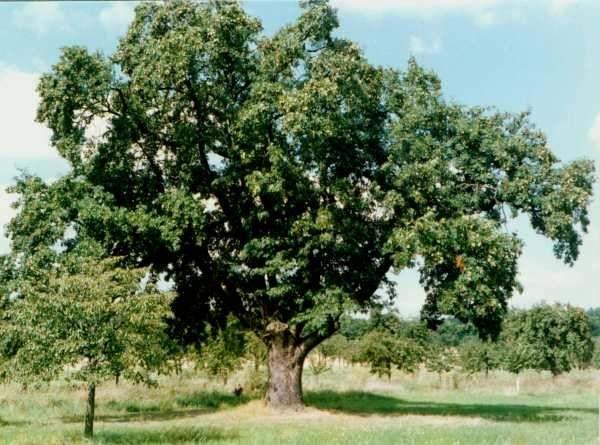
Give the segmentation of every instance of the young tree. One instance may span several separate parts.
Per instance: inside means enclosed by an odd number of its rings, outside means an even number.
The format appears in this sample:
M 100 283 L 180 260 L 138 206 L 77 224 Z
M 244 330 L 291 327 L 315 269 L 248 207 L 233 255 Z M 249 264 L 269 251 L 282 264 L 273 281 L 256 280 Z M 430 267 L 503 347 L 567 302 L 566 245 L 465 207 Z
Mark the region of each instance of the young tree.
M 470 340 L 460 344 L 459 351 L 460 365 L 465 372 L 469 374 L 474 374 L 480 372 L 484 372 L 487 379 L 490 370 L 497 369 L 499 365 L 500 358 L 497 344 L 490 341 Z
M 207 339 L 202 344 L 198 360 L 200 366 L 211 378 L 220 378 L 225 386 L 231 374 L 240 368 L 246 351 L 245 334 L 240 328 L 238 321 L 232 318 L 229 318 L 225 327 L 207 335 Z
M 101 242 L 107 255 L 123 255 L 135 266 L 148 266 L 175 284 L 175 332 L 192 343 L 203 337 L 206 322 L 222 321 L 231 313 L 264 340 L 268 349 L 269 381 L 267 399 L 272 406 L 297 407 L 302 405 L 301 375 L 305 358 L 313 348 L 337 331 L 341 314 L 371 308 L 389 274 L 418 264 L 427 298 L 422 314 L 434 326 L 446 313 L 474 324 L 483 335 L 495 335 L 515 287 L 520 240 L 502 229 L 506 219 L 519 213 L 528 215 L 535 230 L 555 242 L 555 254 L 569 264 L 577 258 L 582 233 L 587 227 L 594 166 L 587 160 L 561 165 L 526 114 L 511 115 L 480 107 L 468 108 L 443 100 L 439 78 L 410 61 L 405 73 L 370 65 L 356 44 L 338 36 L 336 12 L 323 0 L 305 0 L 299 19 L 271 35 L 261 35 L 261 25 L 234 2 L 142 2 L 116 52 L 108 58 L 80 47 L 65 47 L 57 63 L 40 79 L 38 120 L 50 126 L 54 148 L 71 164 L 71 172 L 51 184 L 24 175 L 11 190 L 18 194 L 17 215 L 8 227 L 16 263 L 74 233 L 65 248 L 75 248 L 81 235 Z
M 527 343 L 524 339 L 520 340 L 516 339 L 510 334 L 507 335 L 501 334 L 504 338 L 502 343 L 501 352 L 501 367 L 511 373 L 515 374 L 515 390 L 516 394 L 520 393 L 521 386 L 520 377 L 522 371 L 535 368 L 537 363 L 540 363 L 540 359 L 537 356 L 538 352 L 532 345 Z
M 92 261 L 86 260 L 75 273 L 51 271 L 46 281 L 22 284 L 20 296 L 7 309 L 3 335 L 7 332 L 18 338 L 19 347 L 6 366 L 7 377 L 25 383 L 50 381 L 67 372 L 68 378 L 86 385 L 88 392 L 84 434 L 90 438 L 93 434 L 96 389 L 99 384 L 117 373 L 136 382 L 152 383 L 151 372 L 163 369 L 167 356 L 165 349 L 167 319 L 170 315 L 170 296 L 157 290 L 151 283 L 144 284 L 146 269 L 125 269 L 117 267 L 115 260 Z
M 361 338 L 359 349 L 359 360 L 369 364 L 371 368 L 371 372 L 381 378 L 384 376 L 391 378 L 391 373 L 392 367 L 410 372 L 413 372 L 420 364 L 424 354 L 423 348 L 419 343 L 408 337 L 402 337 L 389 331 L 378 329 L 370 332 Z
M 344 336 L 340 334 L 336 334 L 331 337 L 323 342 L 317 349 L 325 358 L 336 359 L 341 366 L 341 360 L 347 360 L 350 340 L 349 340 Z
M 593 354 L 593 344 L 588 321 L 586 313 L 581 309 L 569 306 L 540 304 L 528 310 L 513 311 L 504 324 L 503 335 L 505 343 L 506 356 L 505 360 L 509 367 L 518 372 L 525 367 L 538 370 L 549 370 L 554 377 L 575 368 L 580 368 L 589 365 Z
M 445 346 L 438 342 L 433 342 L 427 350 L 423 360 L 428 371 L 436 373 L 438 377 L 441 385 L 443 375 L 453 370 L 458 363 L 458 355 L 455 348 Z

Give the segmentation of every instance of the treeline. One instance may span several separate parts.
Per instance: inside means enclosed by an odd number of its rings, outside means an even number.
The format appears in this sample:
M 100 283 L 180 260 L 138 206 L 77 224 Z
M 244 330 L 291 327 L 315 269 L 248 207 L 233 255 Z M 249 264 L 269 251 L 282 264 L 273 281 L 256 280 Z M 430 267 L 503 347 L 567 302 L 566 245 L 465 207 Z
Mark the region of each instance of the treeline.
M 369 366 L 373 373 L 381 377 L 390 377 L 393 368 L 411 373 L 422 367 L 441 376 L 445 373 L 454 370 L 470 374 L 482 373 L 486 375 L 493 370 L 502 369 L 518 375 L 524 370 L 548 371 L 554 376 L 576 369 L 592 366 L 600 367 L 598 348 L 599 342 L 593 342 L 592 332 L 594 326 L 587 314 L 581 309 L 570 306 L 541 304 L 527 310 L 512 310 L 504 322 L 500 335 L 495 339 L 481 339 L 472 325 L 463 323 L 453 318 L 448 318 L 434 331 L 428 329 L 422 322 L 415 320 L 404 320 L 392 313 L 375 313 L 364 319 L 347 317 L 342 320 L 340 331 L 320 346 L 318 352 L 328 359 Z

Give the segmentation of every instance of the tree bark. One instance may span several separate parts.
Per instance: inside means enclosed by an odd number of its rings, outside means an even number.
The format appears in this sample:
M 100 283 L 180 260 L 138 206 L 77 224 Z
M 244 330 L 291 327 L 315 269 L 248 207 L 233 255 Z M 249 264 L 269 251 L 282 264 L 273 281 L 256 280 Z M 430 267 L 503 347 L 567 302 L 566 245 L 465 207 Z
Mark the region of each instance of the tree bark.
M 302 387 L 302 376 L 304 361 L 306 355 L 300 346 L 295 344 L 290 336 L 283 333 L 272 336 L 268 349 L 268 379 L 266 401 L 270 407 L 278 409 L 291 409 L 296 410 L 301 409 L 304 405 Z
M 93 437 L 94 409 L 95 411 L 95 384 L 89 384 L 88 389 L 86 412 L 85 417 L 84 436 L 89 438 Z

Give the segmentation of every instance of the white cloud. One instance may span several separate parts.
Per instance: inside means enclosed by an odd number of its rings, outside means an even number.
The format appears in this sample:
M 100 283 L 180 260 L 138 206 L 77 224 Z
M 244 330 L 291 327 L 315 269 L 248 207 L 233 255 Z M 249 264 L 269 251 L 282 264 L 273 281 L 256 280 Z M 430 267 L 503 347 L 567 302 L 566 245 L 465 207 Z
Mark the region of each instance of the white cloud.
M 457 11 L 468 11 L 475 12 L 488 9 L 506 2 L 506 0 L 333 0 L 332 4 L 341 10 L 377 13 L 388 12 L 409 13 L 423 15 L 436 15 L 442 13 Z
M 137 2 L 123 1 L 114 1 L 100 12 L 99 20 L 103 27 L 111 31 L 124 32 L 134 17 L 134 10 Z
M 487 10 L 486 11 L 482 11 L 477 14 L 475 14 L 474 18 L 477 25 L 484 27 L 492 26 L 498 22 L 497 13 L 493 11 Z
M 20 27 L 31 30 L 37 33 L 44 33 L 57 28 L 66 29 L 66 20 L 64 11 L 60 2 L 49 2 L 41 1 L 39 2 L 27 2 L 13 13 L 13 17 L 15 24 Z
M 423 54 L 435 54 L 440 52 L 442 48 L 442 44 L 441 39 L 435 38 L 428 42 L 421 38 L 412 34 L 409 38 L 409 49 L 410 53 L 414 55 Z
M 0 133 L 0 159 L 54 159 L 58 158 L 56 151 L 50 147 L 50 130 L 43 125 L 35 122 L 36 111 L 39 103 L 39 98 L 36 89 L 39 78 L 37 74 L 23 72 L 12 68 L 0 66 L 0 122 L 5 122 Z
M 555 15 L 559 15 L 563 13 L 570 7 L 577 3 L 580 0 L 551 0 L 549 8 L 550 13 Z
M 502 23 L 523 21 L 523 9 L 530 9 L 537 12 L 541 10 L 553 15 L 560 15 L 567 9 L 577 3 L 582 3 L 586 0 L 331 0 L 333 5 L 343 12 L 350 12 L 380 16 L 384 14 L 397 14 L 410 15 L 425 18 L 437 17 L 450 14 L 460 14 L 468 16 L 479 26 L 485 27 Z
M 594 145 L 595 147 L 600 149 L 600 112 L 596 117 L 594 122 L 592 126 L 589 131 L 589 136 L 590 140 Z

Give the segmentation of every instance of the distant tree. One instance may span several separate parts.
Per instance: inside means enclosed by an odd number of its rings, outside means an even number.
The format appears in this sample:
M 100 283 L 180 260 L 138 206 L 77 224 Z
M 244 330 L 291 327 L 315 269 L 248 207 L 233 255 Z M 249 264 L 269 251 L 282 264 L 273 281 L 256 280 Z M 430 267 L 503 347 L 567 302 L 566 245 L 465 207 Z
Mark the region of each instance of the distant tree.
M 250 331 L 246 331 L 245 334 L 244 346 L 246 358 L 248 358 L 252 363 L 254 370 L 258 371 L 261 366 L 265 364 L 268 356 L 268 352 L 265 345 L 256 335 L 256 334 Z
M 349 361 L 348 358 L 348 353 L 349 343 L 353 340 L 349 340 L 344 336 L 340 334 L 336 334 L 331 337 L 322 343 L 317 349 L 325 358 L 343 360 Z
M 439 381 L 441 384 L 443 375 L 453 370 L 458 365 L 458 355 L 455 348 L 445 346 L 438 341 L 432 343 L 426 351 L 424 358 L 425 367 L 428 371 L 436 373 L 438 375 Z
M 599 337 L 595 337 L 593 338 L 594 350 L 591 362 L 591 366 L 596 369 L 600 369 L 600 339 Z
M 125 269 L 117 267 L 116 260 L 91 261 L 86 259 L 74 272 L 51 271 L 45 281 L 22 283 L 20 294 L 7 311 L 3 334 L 13 335 L 19 339 L 19 347 L 6 366 L 6 374 L 9 378 L 26 384 L 51 381 L 66 373 L 68 379 L 85 384 L 88 392 L 84 434 L 90 438 L 93 434 L 96 388 L 102 382 L 118 374 L 135 382 L 153 383 L 152 371 L 164 370 L 167 357 L 165 350 L 167 320 L 170 315 L 171 296 L 161 292 L 151 283 L 144 283 L 147 269 Z
M 475 327 L 471 324 L 462 322 L 454 318 L 448 318 L 443 321 L 436 330 L 439 339 L 441 343 L 447 346 L 451 346 L 456 347 L 465 342 L 475 340 L 478 338 L 478 333 Z
M 459 348 L 459 359 L 460 365 L 465 372 L 469 374 L 484 372 L 487 379 L 490 370 L 497 369 L 500 364 L 500 358 L 497 344 L 490 341 L 483 341 L 475 339 L 471 339 L 462 343 Z
M 357 318 L 345 315 L 340 318 L 340 325 L 339 334 L 350 340 L 359 338 L 363 336 L 371 330 L 372 328 L 370 319 L 364 318 Z
M 594 337 L 600 337 L 600 308 L 591 308 L 586 311 L 588 318 L 590 327 L 591 335 Z
M 321 374 L 322 375 L 332 370 L 328 362 L 326 357 L 321 354 L 317 349 L 309 357 L 309 368 L 311 372 L 316 379 L 318 385 Z
M 216 329 L 209 327 L 209 331 L 206 336 L 206 340 L 202 343 L 199 355 L 198 362 L 199 366 L 209 377 L 219 379 L 226 385 L 229 378 L 236 370 L 240 369 L 246 351 L 245 334 L 240 327 L 239 321 L 231 316 L 224 327 L 220 329 Z
M 504 339 L 505 361 L 509 367 L 517 371 L 526 367 L 538 370 L 546 370 L 551 372 L 553 376 L 589 365 L 593 354 L 593 344 L 587 314 L 581 309 L 558 304 L 554 305 L 541 304 L 528 310 L 516 310 L 512 312 L 505 322 L 502 335 Z
M 65 251 L 75 248 L 84 236 L 100 242 L 107 256 L 123 255 L 132 266 L 148 266 L 174 283 L 174 333 L 193 343 L 202 340 L 206 323 L 218 325 L 231 313 L 264 341 L 269 351 L 268 403 L 281 407 L 302 406 L 302 369 L 307 354 L 338 330 L 343 313 L 370 309 L 389 285 L 389 274 L 419 265 L 420 281 L 427 295 L 421 316 L 435 326 L 448 314 L 473 323 L 483 335 L 496 335 L 517 282 L 517 264 L 522 244 L 516 234 L 504 231 L 504 222 L 520 213 L 528 216 L 534 229 L 554 242 L 556 255 L 567 263 L 575 262 L 586 226 L 594 176 L 592 161 L 581 160 L 562 165 L 527 114 L 506 114 L 490 108 L 462 106 L 444 98 L 440 79 L 411 60 L 403 72 L 371 64 L 357 45 L 340 34 L 335 9 L 323 0 L 305 0 L 296 21 L 265 35 L 260 22 L 234 1 L 190 1 L 140 2 L 130 27 L 109 57 L 78 46 L 65 47 L 51 70 L 40 77 L 38 120 L 50 128 L 52 144 L 72 168 L 51 184 L 24 174 L 12 190 L 17 194 L 17 212 L 9 227 L 15 265 L 19 266 L 33 254 L 65 241 L 65 233 L 72 233 Z M 100 122 L 104 130 L 100 136 L 92 134 Z
M 383 330 L 374 330 L 365 335 L 360 341 L 358 354 L 360 361 L 369 364 L 371 368 L 371 372 L 381 377 L 386 376 L 391 379 L 391 373 L 392 367 L 409 372 L 416 370 L 423 357 L 423 349 L 419 343 L 410 338 L 400 336 L 391 332 Z
M 532 344 L 527 343 L 526 340 L 515 338 L 510 334 L 505 335 L 503 332 L 502 336 L 505 337 L 502 342 L 501 353 L 500 359 L 502 368 L 515 375 L 515 390 L 518 395 L 521 389 L 520 377 L 523 370 L 536 368 L 542 359 L 538 356 L 539 353 Z

